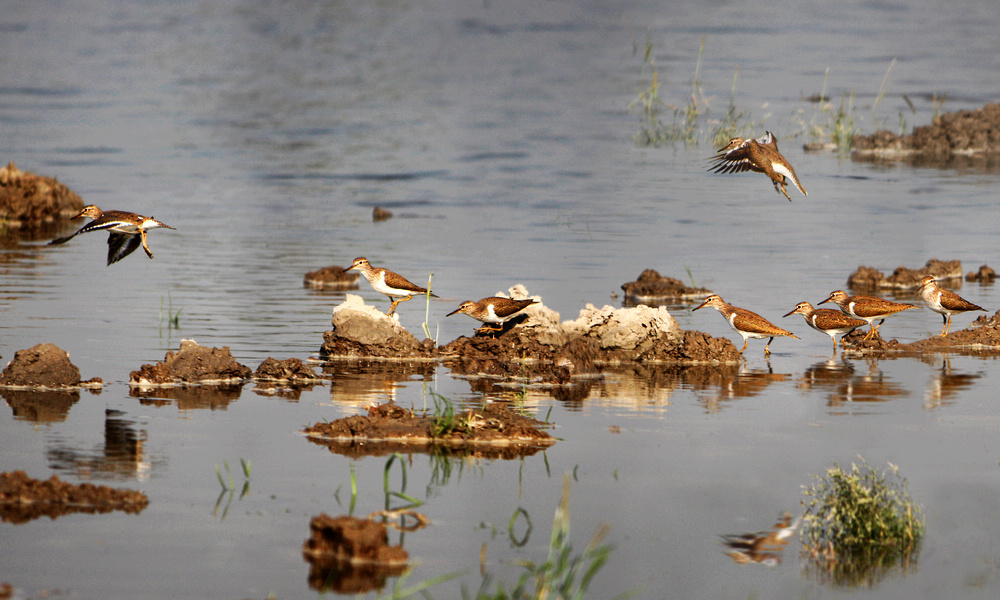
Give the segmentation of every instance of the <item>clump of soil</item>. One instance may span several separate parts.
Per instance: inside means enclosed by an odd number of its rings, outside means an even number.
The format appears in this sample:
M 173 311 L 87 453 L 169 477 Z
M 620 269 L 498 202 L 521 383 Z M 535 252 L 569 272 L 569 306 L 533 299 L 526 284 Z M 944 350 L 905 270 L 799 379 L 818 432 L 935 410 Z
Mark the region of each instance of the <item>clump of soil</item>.
M 275 381 L 295 383 L 300 382 L 305 383 L 321 381 L 322 379 L 313 368 L 303 363 L 302 359 L 294 358 L 279 360 L 269 357 L 260 364 L 252 376 L 255 381 Z
M 387 210 L 377 206 L 374 207 L 372 216 L 373 222 L 379 222 L 387 220 L 393 217 L 393 213 Z
M 87 483 L 76 485 L 63 482 L 56 475 L 44 481 L 30 478 L 24 471 L 0 472 L 0 516 L 4 522 L 19 524 L 44 516 L 54 519 L 61 515 L 73 513 L 105 513 L 116 510 L 137 514 L 148 506 L 148 497 L 139 491 L 115 488 Z
M 11 228 L 20 228 L 37 227 L 43 224 L 55 222 L 59 217 L 70 217 L 80 212 L 84 206 L 82 199 L 75 193 L 54 178 L 37 175 L 33 173 L 20 171 L 11 161 L 6 167 L 0 169 L 0 223 Z
M 167 386 L 193 384 L 241 383 L 250 378 L 252 373 L 251 369 L 235 361 L 228 347 L 218 348 L 209 348 L 201 346 L 193 340 L 186 339 L 181 341 L 179 352 L 168 351 L 163 362 L 154 365 L 144 364 L 139 370 L 130 372 L 130 386 Z
M 949 331 L 947 336 L 938 336 L 918 341 L 905 345 L 903 349 L 915 351 L 929 352 L 965 349 L 992 355 L 1000 351 L 1000 310 L 992 316 L 980 315 L 967 330 Z
M 103 384 L 100 378 L 94 378 L 85 382 L 81 382 L 79 369 L 70 362 L 68 353 L 51 343 L 41 343 L 29 349 L 17 351 L 14 358 L 0 375 L 0 387 L 20 389 L 45 389 L 75 387 L 99 387 Z
M 372 520 L 343 515 L 335 518 L 323 513 L 310 520 L 310 538 L 303 543 L 303 557 L 310 563 L 309 586 L 318 591 L 332 590 L 340 594 L 361 594 L 384 586 L 387 577 L 401 575 L 405 570 L 409 560 L 408 553 L 400 546 L 389 546 L 387 526 Z
M 366 305 L 360 296 L 348 294 L 345 301 L 334 308 L 332 318 L 333 329 L 324 333 L 324 342 L 320 349 L 320 354 L 323 358 L 362 357 L 406 358 L 431 357 L 434 352 L 433 342 L 429 339 L 422 344 L 408 331 L 399 324 L 398 318 L 387 316 L 376 308 Z
M 321 422 L 302 430 L 312 441 L 328 446 L 334 452 L 355 456 L 388 454 L 394 452 L 415 452 L 436 451 L 464 456 L 474 454 L 494 458 L 512 458 L 530 455 L 555 443 L 555 439 L 538 428 L 544 425 L 535 419 L 522 415 L 504 404 L 492 403 L 478 410 L 471 409 L 455 415 L 448 431 L 440 431 L 442 424 L 429 416 L 417 416 L 411 411 L 390 402 L 381 405 L 369 407 L 367 415 L 356 415 L 329 422 Z
M 645 269 L 640 275 L 636 281 L 625 283 L 621 287 L 625 293 L 624 302 L 625 307 L 640 304 L 660 304 L 671 301 L 696 299 L 706 297 L 713 292 L 704 288 L 697 288 L 686 286 L 681 280 L 663 276 L 653 269 Z
M 929 275 L 938 280 L 962 278 L 962 267 L 960 260 L 943 261 L 933 258 L 928 260 L 924 267 L 917 269 L 910 269 L 903 266 L 897 267 L 891 275 L 886 276 L 873 267 L 859 266 L 857 270 L 849 276 L 847 284 L 851 289 L 858 290 L 900 289 L 908 290 L 920 288 L 920 278 Z
M 359 274 L 355 272 L 348 272 L 343 267 L 334 265 L 325 267 L 315 271 L 309 272 L 304 276 L 304 285 L 308 287 L 338 290 L 358 289 L 358 282 Z
M 992 268 L 987 265 L 983 265 L 976 271 L 971 271 L 965 275 L 965 279 L 969 282 L 992 283 L 996 277 L 996 273 Z
M 852 156 L 859 158 L 886 158 L 895 159 L 906 158 L 924 163 L 946 164 L 955 156 L 979 156 L 994 159 L 1000 157 L 1000 104 L 990 103 L 979 109 L 940 114 L 934 118 L 931 125 L 915 127 L 911 134 L 901 136 L 887 130 L 880 130 L 869 136 L 854 136 Z

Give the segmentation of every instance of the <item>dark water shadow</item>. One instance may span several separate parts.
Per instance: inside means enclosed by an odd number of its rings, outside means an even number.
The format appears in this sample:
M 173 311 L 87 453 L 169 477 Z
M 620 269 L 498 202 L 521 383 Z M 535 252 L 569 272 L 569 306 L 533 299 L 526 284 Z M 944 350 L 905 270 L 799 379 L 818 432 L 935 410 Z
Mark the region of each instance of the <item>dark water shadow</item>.
M 108 408 L 105 412 L 104 437 L 103 444 L 88 448 L 74 447 L 67 444 L 57 444 L 46 452 L 52 470 L 69 472 L 82 479 L 110 479 L 123 480 L 127 479 L 148 480 L 154 472 L 166 466 L 166 458 L 162 457 L 155 459 L 148 454 L 145 447 L 148 437 L 147 431 L 138 427 L 138 423 L 126 417 L 126 413 Z
M 229 404 L 240 397 L 244 383 L 233 384 L 146 388 L 133 386 L 129 390 L 129 397 L 140 398 L 140 403 L 145 406 L 166 406 L 175 404 L 179 410 L 194 410 L 198 409 L 225 410 Z

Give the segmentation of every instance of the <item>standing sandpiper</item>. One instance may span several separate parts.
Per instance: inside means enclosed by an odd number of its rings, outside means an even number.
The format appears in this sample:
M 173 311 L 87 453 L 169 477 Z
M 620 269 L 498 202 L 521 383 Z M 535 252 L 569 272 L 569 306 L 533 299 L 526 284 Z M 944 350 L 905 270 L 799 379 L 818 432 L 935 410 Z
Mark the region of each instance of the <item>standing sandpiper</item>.
M 416 294 L 427 294 L 428 290 L 412 283 L 396 273 L 383 268 L 377 268 L 370 265 L 368 259 L 361 257 L 354 259 L 352 266 L 346 270 L 358 270 L 368 281 L 374 290 L 389 297 L 392 303 L 390 309 L 385 315 L 392 316 L 398 304 L 409 300 Z M 430 293 L 430 297 L 438 297 L 434 294 Z M 401 299 L 392 299 L 396 297 Z
M 951 319 L 952 315 L 970 311 L 980 310 L 985 311 L 982 307 L 969 302 L 953 292 L 939 286 L 932 276 L 924 276 L 921 280 L 921 285 L 919 289 L 919 294 L 928 308 L 942 315 L 944 321 L 941 336 L 946 336 L 950 328 Z
M 512 318 L 525 308 L 538 301 L 530 299 L 517 300 L 509 298 L 497 297 L 487 297 L 476 302 L 470 301 L 465 301 L 456 309 L 445 316 L 450 316 L 460 312 L 484 323 L 480 331 L 497 332 L 502 331 L 504 322 Z
M 833 302 L 838 305 L 843 313 L 868 322 L 872 328 L 863 340 L 866 340 L 873 336 L 881 339 L 878 328 L 873 321 L 880 320 L 880 324 L 886 318 L 903 311 L 920 307 L 910 304 L 894 302 L 877 297 L 861 295 L 855 296 L 848 296 L 843 290 L 836 290 L 826 299 L 819 303 Z
M 779 153 L 775 137 L 768 131 L 765 136 L 757 139 L 732 138 L 727 145 L 720 149 L 717 155 L 712 158 L 713 162 L 710 171 L 716 173 L 736 173 L 750 171 L 762 173 L 768 176 L 774 185 L 776 191 L 783 194 L 791 202 L 785 186 L 789 180 L 804 195 L 808 195 L 800 183 L 791 164 Z
M 698 310 L 707 306 L 714 308 L 720 312 L 732 328 L 744 338 L 744 346 L 739 350 L 740 354 L 746 349 L 748 338 L 769 338 L 765 348 L 765 355 L 769 355 L 769 345 L 775 336 L 785 336 L 800 339 L 792 333 L 776 326 L 757 314 L 747 310 L 727 304 L 720 296 L 712 294 L 704 302 L 693 310 Z
M 810 327 L 831 337 L 834 353 L 836 353 L 837 347 L 836 335 L 848 334 L 857 328 L 865 325 L 866 321 L 852 317 L 838 310 L 830 309 L 815 309 L 809 302 L 800 302 L 793 310 L 783 316 L 787 317 L 795 314 L 801 314 Z M 841 343 L 843 344 L 843 337 Z
M 50 241 L 48 245 L 63 244 L 77 235 L 93 231 L 109 230 L 107 265 L 111 265 L 129 255 L 141 244 L 147 255 L 152 259 L 153 255 L 147 244 L 146 231 L 150 229 L 159 228 L 175 229 L 151 217 L 146 217 L 130 212 L 113 210 L 109 211 L 102 211 L 95 205 L 88 205 L 77 215 L 73 219 L 84 217 L 94 219 L 71 235 Z

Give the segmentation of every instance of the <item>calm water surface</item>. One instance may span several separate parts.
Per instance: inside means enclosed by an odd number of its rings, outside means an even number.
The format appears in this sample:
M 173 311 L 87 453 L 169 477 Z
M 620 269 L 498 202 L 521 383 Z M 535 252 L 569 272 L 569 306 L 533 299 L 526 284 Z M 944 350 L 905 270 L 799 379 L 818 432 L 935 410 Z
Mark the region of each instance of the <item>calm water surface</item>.
M 22 169 L 59 177 L 90 203 L 153 215 L 178 229 L 152 232 L 153 261 L 138 253 L 107 269 L 103 234 L 50 248 L 44 242 L 72 228 L 5 236 L 0 265 L 0 355 L 49 341 L 68 351 L 85 378 L 101 376 L 109 386 L 43 415 L 5 391 L 8 411 L 0 417 L 0 468 L 142 489 L 151 503 L 140 515 L 79 515 L 0 526 L 0 577 L 28 599 L 56 592 L 75 598 L 293 598 L 317 596 L 300 552 L 312 515 L 347 513 L 351 467 L 357 475 L 359 515 L 384 507 L 383 457 L 350 461 L 298 435 L 304 425 L 357 413 L 376 400 L 424 408 L 432 390 L 470 405 L 517 390 L 481 391 L 441 367 L 335 365 L 326 382 L 289 399 L 254 392 L 129 395 L 128 372 L 161 358 L 186 336 L 208 346 L 228 346 L 242 364 L 315 354 L 341 294 L 304 289 L 303 273 L 364 255 L 419 282 L 434 273 L 430 329 L 441 344 L 473 330 L 468 317 L 443 318 L 462 300 L 481 298 L 520 282 L 569 320 L 587 303 L 619 305 L 612 295 L 646 268 L 693 282 L 776 321 L 803 299 L 818 303 L 861 263 L 886 271 L 936 258 L 996 266 L 996 170 L 863 164 L 800 150 L 809 126 L 829 118 L 804 96 L 855 94 L 855 124 L 864 131 L 927 124 L 941 94 L 947 110 L 978 107 L 997 98 L 1000 11 L 994 2 L 830 3 L 808 8 L 795 3 L 595 2 L 251 3 L 212 0 L 194 3 L 14 3 L 0 12 L 0 148 Z M 572 473 L 573 544 L 581 549 L 604 522 L 615 549 L 591 588 L 596 599 L 637 588 L 639 598 L 837 597 L 845 590 L 815 578 L 792 543 L 776 568 L 737 565 L 724 555 L 718 535 L 766 529 L 783 510 L 798 513 L 802 486 L 835 462 L 896 463 L 927 514 L 927 535 L 916 566 L 896 570 L 854 594 L 882 598 L 996 597 L 1000 591 L 1000 546 L 995 511 L 1000 484 L 996 360 L 954 355 L 883 360 L 829 359 L 829 341 L 796 318 L 780 322 L 803 338 L 775 340 L 769 361 L 752 342 L 743 369 L 687 370 L 652 367 L 612 374 L 575 398 L 532 387 L 524 400 L 531 411 L 556 423 L 557 445 L 522 461 L 444 462 L 417 455 L 408 458 L 407 493 L 422 499 L 431 527 L 402 538 L 416 565 L 408 584 L 461 570 L 461 578 L 434 589 L 437 598 L 480 586 L 479 549 L 494 580 L 516 580 L 515 559 L 543 560 L 564 474 Z M 713 120 L 724 115 L 737 67 L 735 104 L 777 137 L 810 194 L 788 203 L 760 176 L 712 176 L 704 172 L 712 146 L 638 147 L 631 141 L 642 121 L 626 107 L 649 80 L 639 77 L 644 44 L 650 40 L 666 103 L 687 104 L 701 40 L 705 38 L 699 78 Z M 938 333 L 941 318 L 925 309 L 887 321 L 884 334 L 908 342 Z M 253 462 L 247 495 L 220 498 L 215 465 Z M 737 339 L 717 314 L 673 309 L 681 326 Z M 524 546 L 513 545 L 506 523 L 520 506 L 535 524 Z M 994 312 L 1000 305 L 996 287 L 965 284 L 962 295 Z M 419 333 L 425 307 L 414 301 L 400 306 L 402 324 Z M 388 303 L 363 283 L 359 294 L 384 310 Z M 372 223 L 375 205 L 395 212 L 391 221 Z M 180 330 L 169 328 L 165 313 L 179 311 Z M 871 110 L 893 58 L 883 97 Z

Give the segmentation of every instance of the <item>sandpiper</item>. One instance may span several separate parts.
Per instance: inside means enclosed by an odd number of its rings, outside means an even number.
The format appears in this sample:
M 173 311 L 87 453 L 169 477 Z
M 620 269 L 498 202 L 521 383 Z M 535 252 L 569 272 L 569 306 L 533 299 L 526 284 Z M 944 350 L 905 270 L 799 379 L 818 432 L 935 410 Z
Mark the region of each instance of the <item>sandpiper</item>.
M 538 301 L 530 299 L 517 300 L 509 298 L 497 297 L 489 297 L 476 301 L 465 301 L 456 309 L 445 316 L 451 316 L 457 313 L 463 313 L 484 323 L 480 331 L 498 332 L 503 329 L 503 324 L 530 305 Z
M 872 328 L 863 340 L 868 340 L 871 336 L 881 338 L 874 321 L 879 320 L 880 324 L 886 318 L 903 311 L 920 307 L 910 304 L 894 302 L 877 297 L 861 295 L 855 296 L 848 296 L 843 290 L 836 290 L 830 294 L 828 298 L 819 303 L 833 302 L 838 305 L 843 313 L 868 322 Z
M 381 268 L 373 267 L 365 257 L 359 257 L 353 260 L 352 266 L 346 270 L 358 270 L 368 281 L 374 290 L 389 297 L 392 304 L 386 316 L 392 316 L 398 304 L 410 300 L 414 294 L 427 294 L 428 290 L 412 283 L 397 273 Z M 432 297 L 437 297 L 434 293 L 428 293 Z
M 61 244 L 67 242 L 78 234 L 94 231 L 105 230 L 109 231 L 107 265 L 111 265 L 129 255 L 141 244 L 149 258 L 155 258 L 147 244 L 146 231 L 150 229 L 159 228 L 175 229 L 151 217 L 147 217 L 130 212 L 114 210 L 110 211 L 102 211 L 95 205 L 88 205 L 77 215 L 73 219 L 84 217 L 94 219 L 71 235 L 50 241 L 49 245 Z
M 769 355 L 769 345 L 775 336 L 785 336 L 800 339 L 792 333 L 774 325 L 762 317 L 748 310 L 733 306 L 725 302 L 720 296 L 712 294 L 704 302 L 693 310 L 698 310 L 707 306 L 714 308 L 720 312 L 733 329 L 744 338 L 744 346 L 739 350 L 740 354 L 746 349 L 748 338 L 769 338 L 765 348 L 765 355 Z
M 755 139 L 732 138 L 727 145 L 720 149 L 717 155 L 712 158 L 713 163 L 709 171 L 716 173 L 737 173 L 747 171 L 759 172 L 768 176 L 774 185 L 776 191 L 783 194 L 791 202 L 786 186 L 789 180 L 804 195 L 809 195 L 800 183 L 792 166 L 779 152 L 775 137 L 768 131 L 765 136 Z
M 834 353 L 836 353 L 837 347 L 836 335 L 848 334 L 857 328 L 865 325 L 866 321 L 852 317 L 838 310 L 830 309 L 815 309 L 809 302 L 800 302 L 793 310 L 783 316 L 787 317 L 795 314 L 801 314 L 810 327 L 831 337 Z
M 921 280 L 921 285 L 918 291 L 926 306 L 932 310 L 942 315 L 944 321 L 941 336 L 946 336 L 950 328 L 952 315 L 970 311 L 980 310 L 985 311 L 982 307 L 969 302 L 953 292 L 939 286 L 932 276 L 924 276 Z

